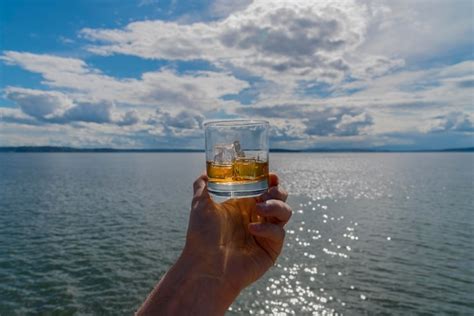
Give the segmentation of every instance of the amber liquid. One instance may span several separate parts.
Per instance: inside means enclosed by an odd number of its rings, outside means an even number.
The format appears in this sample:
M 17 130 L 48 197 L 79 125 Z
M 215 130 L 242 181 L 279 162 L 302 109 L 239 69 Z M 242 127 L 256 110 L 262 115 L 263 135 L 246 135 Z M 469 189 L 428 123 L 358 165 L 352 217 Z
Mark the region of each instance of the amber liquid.
M 268 161 L 261 161 L 249 158 L 238 158 L 230 164 L 219 164 L 212 161 L 207 161 L 206 164 L 208 177 L 210 182 L 216 182 L 221 183 L 225 182 L 230 183 L 242 183 L 257 182 L 267 178 L 269 169 L 268 166 Z

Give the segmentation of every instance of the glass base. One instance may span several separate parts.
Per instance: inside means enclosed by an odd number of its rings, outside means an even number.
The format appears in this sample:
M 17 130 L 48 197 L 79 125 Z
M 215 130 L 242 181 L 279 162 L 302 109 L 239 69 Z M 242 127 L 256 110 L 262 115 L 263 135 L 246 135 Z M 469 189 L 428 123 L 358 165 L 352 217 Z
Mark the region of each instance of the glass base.
M 228 199 L 239 198 L 255 197 L 260 195 L 264 193 L 268 190 L 268 183 L 267 179 L 256 182 L 241 183 L 231 182 L 226 183 L 208 182 L 208 191 L 212 198 L 217 201 L 223 201 Z

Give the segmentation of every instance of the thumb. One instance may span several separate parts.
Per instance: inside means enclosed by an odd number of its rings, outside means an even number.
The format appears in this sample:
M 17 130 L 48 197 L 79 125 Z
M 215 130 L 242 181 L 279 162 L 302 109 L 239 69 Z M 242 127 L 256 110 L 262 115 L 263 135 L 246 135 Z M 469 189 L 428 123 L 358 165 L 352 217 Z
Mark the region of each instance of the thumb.
M 208 178 L 206 174 L 204 173 L 203 173 L 194 181 L 193 186 L 194 193 L 194 197 L 208 197 L 209 195 L 207 190 L 207 186 Z

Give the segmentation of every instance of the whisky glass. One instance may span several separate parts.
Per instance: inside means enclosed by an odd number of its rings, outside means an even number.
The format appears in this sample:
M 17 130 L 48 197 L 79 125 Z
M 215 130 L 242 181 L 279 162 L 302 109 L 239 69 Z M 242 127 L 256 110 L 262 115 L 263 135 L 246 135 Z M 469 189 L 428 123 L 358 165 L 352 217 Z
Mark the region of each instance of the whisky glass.
M 208 177 L 208 191 L 213 199 L 220 201 L 232 198 L 256 197 L 268 190 L 269 157 L 269 122 L 261 120 L 226 120 L 224 121 L 211 121 L 204 124 L 205 134 L 206 162 L 206 169 Z

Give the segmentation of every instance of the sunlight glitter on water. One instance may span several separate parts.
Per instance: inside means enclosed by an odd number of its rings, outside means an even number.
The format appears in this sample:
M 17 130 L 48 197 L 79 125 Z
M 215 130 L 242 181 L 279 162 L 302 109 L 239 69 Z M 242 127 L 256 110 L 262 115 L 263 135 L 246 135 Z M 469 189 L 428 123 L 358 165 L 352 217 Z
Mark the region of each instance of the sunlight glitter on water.
M 288 225 L 284 249 L 276 264 L 257 282 L 242 292 L 229 310 L 228 315 L 347 315 L 474 314 L 472 268 L 464 263 L 474 261 L 473 227 L 472 216 L 474 167 L 474 154 L 272 154 L 271 169 L 279 174 L 282 185 L 291 193 L 288 202 L 295 212 Z M 202 171 L 202 154 L 92 154 L 0 154 L 0 250 L 0 294 L 0 315 L 42 314 L 131 315 L 160 278 L 178 257 L 184 243 L 194 177 Z
M 349 254 L 354 246 L 354 239 L 349 239 L 350 245 L 344 242 L 344 236 L 348 230 L 351 237 L 355 236 L 355 228 L 346 226 L 354 224 L 349 221 L 344 225 L 339 225 L 342 229 L 338 232 L 332 229 L 320 228 L 315 222 L 323 223 L 322 219 L 328 219 L 340 223 L 344 223 L 344 216 L 331 216 L 331 208 L 325 203 L 315 203 L 316 198 L 299 202 L 299 208 L 292 217 L 292 222 L 287 230 L 286 251 L 283 259 L 271 270 L 271 276 L 265 282 L 264 290 L 266 299 L 261 303 L 258 299 L 262 293 L 258 292 L 257 300 L 250 304 L 251 310 L 267 315 L 340 315 L 334 307 L 339 306 L 345 306 L 345 302 L 332 290 L 327 291 L 319 285 L 327 284 L 326 279 L 344 278 L 345 274 L 341 269 L 332 271 L 334 269 L 319 263 L 329 260 L 334 261 L 334 257 L 341 258 L 334 262 L 339 267 L 345 260 L 349 260 Z M 292 254 L 298 254 L 306 259 L 298 263 L 285 264 Z M 313 214 L 310 218 L 306 215 L 307 211 Z M 323 258 L 328 255 L 328 259 Z

